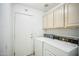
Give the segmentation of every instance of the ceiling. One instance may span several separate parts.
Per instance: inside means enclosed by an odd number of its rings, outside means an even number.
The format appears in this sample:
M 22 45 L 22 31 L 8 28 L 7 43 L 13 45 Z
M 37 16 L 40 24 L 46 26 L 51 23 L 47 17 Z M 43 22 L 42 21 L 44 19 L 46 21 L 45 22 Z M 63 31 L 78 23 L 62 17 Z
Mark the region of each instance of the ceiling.
M 21 3 L 24 5 L 29 7 L 34 8 L 38 10 L 40 10 L 44 12 L 46 12 L 52 8 L 59 4 L 60 3 Z M 45 7 L 45 4 L 47 6 L 48 4 L 48 7 Z

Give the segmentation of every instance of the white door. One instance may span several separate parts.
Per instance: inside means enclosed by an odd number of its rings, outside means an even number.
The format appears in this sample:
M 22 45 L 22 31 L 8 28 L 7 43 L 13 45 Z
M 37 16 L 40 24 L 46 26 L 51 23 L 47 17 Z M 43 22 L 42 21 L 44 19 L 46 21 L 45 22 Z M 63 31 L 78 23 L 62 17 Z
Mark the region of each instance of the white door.
M 30 16 L 22 14 L 16 14 L 15 21 L 15 36 L 14 45 L 15 43 L 14 47 L 15 45 L 14 49 L 15 55 L 20 56 L 29 55 L 33 53 L 33 41 L 31 37 L 32 26 L 31 28 L 32 24 L 32 21 L 31 23 L 32 17 L 33 16 Z

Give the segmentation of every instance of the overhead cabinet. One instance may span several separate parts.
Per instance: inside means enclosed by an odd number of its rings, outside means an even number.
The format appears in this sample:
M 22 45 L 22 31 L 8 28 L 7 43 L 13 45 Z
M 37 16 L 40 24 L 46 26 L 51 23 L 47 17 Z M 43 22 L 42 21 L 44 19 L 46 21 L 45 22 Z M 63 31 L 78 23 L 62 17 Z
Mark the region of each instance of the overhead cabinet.
M 61 6 L 55 9 L 54 12 L 54 28 L 57 28 L 64 27 L 64 6 L 65 5 Z
M 79 25 L 79 3 L 69 3 L 71 4 L 66 4 L 65 7 L 65 26 L 68 27 L 73 27 L 71 26 L 78 27 Z
M 55 10 L 50 13 L 48 13 L 48 14 L 44 16 L 43 23 L 44 29 L 59 28 L 64 27 L 65 23 L 64 25 L 64 6 L 61 6 L 55 9 Z
M 45 16 L 44 17 L 44 22 L 43 20 L 44 25 L 44 29 L 57 28 L 69 28 L 67 27 L 71 28 L 74 27 L 72 28 L 77 27 L 79 27 L 79 3 L 67 3 L 69 4 L 65 4 L 58 6 L 58 7 L 53 9 L 52 11 L 54 12 L 50 13 L 49 13 Z

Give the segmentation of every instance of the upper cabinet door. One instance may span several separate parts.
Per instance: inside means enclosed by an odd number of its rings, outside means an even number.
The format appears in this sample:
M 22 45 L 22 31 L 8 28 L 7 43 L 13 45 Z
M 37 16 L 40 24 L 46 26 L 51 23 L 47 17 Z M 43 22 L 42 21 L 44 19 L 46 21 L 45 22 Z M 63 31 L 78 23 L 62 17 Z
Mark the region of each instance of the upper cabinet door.
M 48 21 L 48 16 L 46 14 L 43 18 L 43 29 L 47 29 L 48 25 L 47 23 Z
M 53 28 L 53 12 L 52 12 L 48 14 L 48 28 Z
M 65 26 L 68 27 L 75 26 L 79 26 L 79 4 L 77 3 L 72 3 L 70 4 L 66 4 L 65 7 Z
M 55 9 L 54 12 L 54 28 L 60 28 L 64 27 L 64 8 L 65 10 L 64 6 L 65 5 L 61 6 Z

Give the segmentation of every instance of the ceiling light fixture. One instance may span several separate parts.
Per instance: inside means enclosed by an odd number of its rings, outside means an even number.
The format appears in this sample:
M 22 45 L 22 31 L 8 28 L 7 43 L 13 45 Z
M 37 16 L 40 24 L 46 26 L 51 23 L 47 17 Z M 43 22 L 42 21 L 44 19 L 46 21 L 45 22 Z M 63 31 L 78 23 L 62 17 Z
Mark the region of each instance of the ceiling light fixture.
M 44 7 L 48 7 L 48 4 L 45 4 Z

